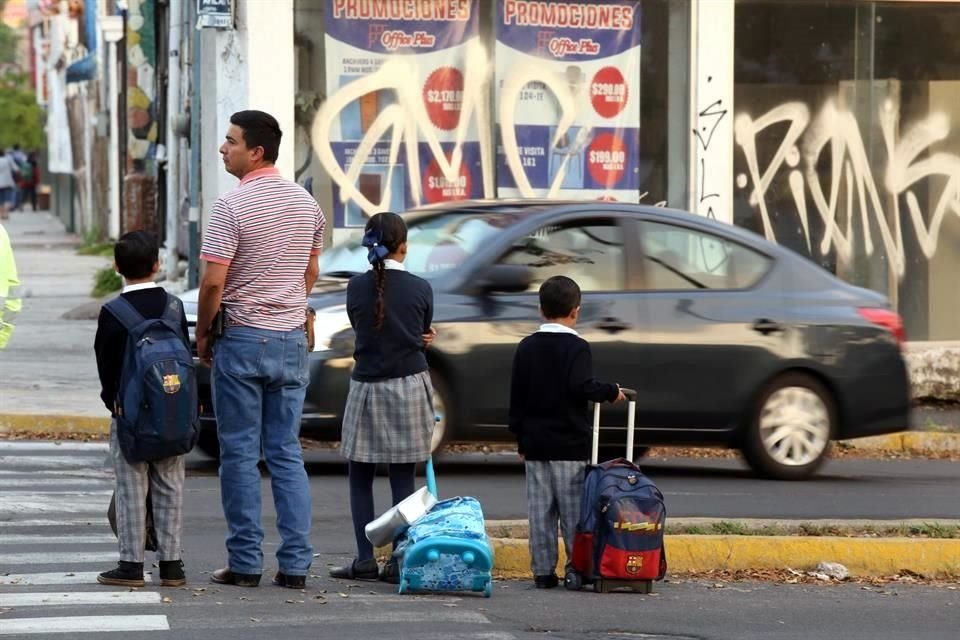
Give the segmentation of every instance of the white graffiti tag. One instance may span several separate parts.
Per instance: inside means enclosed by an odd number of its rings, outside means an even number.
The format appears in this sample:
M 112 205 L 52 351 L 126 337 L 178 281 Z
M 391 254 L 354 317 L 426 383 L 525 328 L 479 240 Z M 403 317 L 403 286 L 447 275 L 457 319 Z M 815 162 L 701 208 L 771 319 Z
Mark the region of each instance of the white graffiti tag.
M 812 250 L 807 204 L 807 191 L 825 227 L 818 251 L 825 255 L 834 247 L 839 261 L 849 264 L 853 257 L 856 212 L 860 214 L 864 249 L 869 256 L 875 251 L 871 228 L 871 218 L 879 230 L 883 247 L 894 273 L 901 279 L 905 274 L 906 262 L 901 217 L 901 197 L 906 203 L 910 222 L 922 251 L 928 259 L 935 255 L 941 226 L 948 210 L 960 216 L 960 157 L 938 151 L 918 160 L 933 145 L 947 138 L 950 130 L 948 117 L 935 113 L 908 128 L 901 138 L 897 139 L 899 114 L 892 102 L 886 101 L 879 109 L 879 123 L 888 160 L 881 187 L 875 178 L 857 120 L 853 113 L 839 108 L 832 101 L 827 103 L 812 122 L 808 106 L 799 102 L 785 103 L 756 119 L 742 113 L 734 120 L 735 140 L 744 154 L 749 175 L 738 175 L 736 184 L 742 189 L 753 183 L 749 203 L 759 209 L 765 235 L 770 241 L 776 241 L 766 199 L 772 184 L 785 164 L 789 167 L 787 179 L 808 248 Z M 768 128 L 783 123 L 789 125 L 767 167 L 760 167 L 756 145 L 757 137 Z M 938 177 L 946 178 L 946 183 L 927 223 L 913 189 L 925 180 L 931 188 L 942 182 Z M 829 145 L 830 163 L 826 194 L 818 169 Z M 845 230 L 838 223 L 838 213 L 846 213 Z M 889 212 L 884 205 L 884 201 L 893 203 Z M 846 195 L 841 212 L 840 194 Z
M 459 178 L 463 155 L 463 146 L 472 121 L 476 124 L 480 145 L 482 183 L 485 197 L 493 197 L 494 190 L 490 120 L 487 99 L 489 89 L 490 67 L 483 45 L 477 39 L 467 45 L 464 70 L 465 82 L 459 122 L 455 131 L 455 144 L 449 157 L 445 154 L 429 117 L 421 95 L 418 69 L 402 56 L 391 57 L 376 72 L 348 84 L 328 98 L 319 108 L 312 127 L 313 147 L 321 164 L 340 190 L 340 199 L 344 204 L 353 200 L 368 216 L 386 208 L 391 193 L 391 186 L 402 142 L 405 150 L 411 197 L 415 204 L 421 204 L 423 198 L 418 141 L 426 142 L 446 181 L 455 181 Z M 385 90 L 395 92 L 396 102 L 383 108 L 358 144 L 352 160 L 345 172 L 336 158 L 331 141 L 331 129 L 342 111 L 368 93 Z M 376 144 L 390 131 L 389 166 L 381 202 L 371 203 L 357 187 L 357 181 L 363 167 L 373 153 Z

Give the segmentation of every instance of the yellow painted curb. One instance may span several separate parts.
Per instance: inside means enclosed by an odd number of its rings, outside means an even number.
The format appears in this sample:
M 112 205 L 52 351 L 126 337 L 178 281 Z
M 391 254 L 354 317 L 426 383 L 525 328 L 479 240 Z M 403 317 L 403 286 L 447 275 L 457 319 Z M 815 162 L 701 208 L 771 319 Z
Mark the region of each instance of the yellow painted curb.
M 874 450 L 907 453 L 952 452 L 960 451 L 960 433 L 930 432 L 905 432 L 893 434 L 841 441 L 840 445 L 856 449 Z
M 853 576 L 885 576 L 908 570 L 924 576 L 945 578 L 960 576 L 960 540 L 950 539 L 819 537 L 797 536 L 761 536 L 667 535 L 665 543 L 670 571 L 676 573 L 718 570 L 783 569 L 812 570 L 822 561 L 837 562 L 847 567 Z M 527 539 L 492 539 L 495 553 L 495 571 L 502 577 L 530 577 L 530 558 Z M 557 571 L 562 571 L 564 560 L 562 546 Z
M 54 415 L 16 414 L 0 414 L 0 432 L 53 433 L 109 434 L 110 424 L 111 419 L 85 416 Z

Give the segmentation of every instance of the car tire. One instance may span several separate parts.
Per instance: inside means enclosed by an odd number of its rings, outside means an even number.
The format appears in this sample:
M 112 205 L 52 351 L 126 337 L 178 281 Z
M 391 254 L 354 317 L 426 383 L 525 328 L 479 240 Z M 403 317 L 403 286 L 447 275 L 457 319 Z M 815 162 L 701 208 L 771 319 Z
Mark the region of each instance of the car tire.
M 831 440 L 836 430 L 837 413 L 835 399 L 823 384 L 811 376 L 796 371 L 777 377 L 766 386 L 760 395 L 747 424 L 741 451 L 749 465 L 759 474 L 765 477 L 782 480 L 800 480 L 808 478 L 822 465 L 828 454 Z
M 452 431 L 450 424 L 453 413 L 451 396 L 448 386 L 436 370 L 431 368 L 430 372 L 433 388 L 434 410 L 440 419 L 435 423 L 433 439 L 431 443 L 432 455 L 441 455 L 445 445 L 449 442 Z
M 220 449 L 218 435 L 215 427 L 201 427 L 196 447 L 213 459 L 219 461 L 220 457 Z

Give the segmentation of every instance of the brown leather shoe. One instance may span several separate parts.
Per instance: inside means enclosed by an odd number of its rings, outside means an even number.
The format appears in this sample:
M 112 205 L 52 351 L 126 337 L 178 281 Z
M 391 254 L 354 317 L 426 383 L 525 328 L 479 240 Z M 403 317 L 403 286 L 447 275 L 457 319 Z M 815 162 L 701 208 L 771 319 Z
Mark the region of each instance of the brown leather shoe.
M 261 578 L 261 574 L 242 574 L 231 571 L 228 566 L 219 570 L 214 571 L 211 575 L 211 581 L 218 584 L 231 585 L 243 587 L 258 587 Z
M 306 576 L 298 575 L 287 575 L 281 571 L 277 571 L 272 582 L 274 585 L 294 589 L 304 589 L 305 587 Z

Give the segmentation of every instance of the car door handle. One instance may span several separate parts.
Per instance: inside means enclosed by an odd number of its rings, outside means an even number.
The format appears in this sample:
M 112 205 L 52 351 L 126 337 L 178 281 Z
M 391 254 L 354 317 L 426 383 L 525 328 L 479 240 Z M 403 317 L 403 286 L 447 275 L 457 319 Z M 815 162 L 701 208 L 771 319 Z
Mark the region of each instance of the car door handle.
M 756 320 L 752 326 L 753 330 L 764 335 L 780 332 L 784 328 L 778 323 L 769 319 L 764 318 Z
M 609 317 L 607 318 L 603 318 L 594 325 L 597 329 L 610 333 L 618 333 L 630 329 L 630 325 L 617 318 Z

